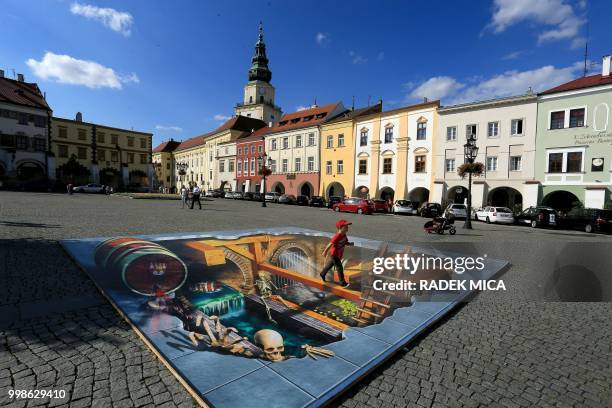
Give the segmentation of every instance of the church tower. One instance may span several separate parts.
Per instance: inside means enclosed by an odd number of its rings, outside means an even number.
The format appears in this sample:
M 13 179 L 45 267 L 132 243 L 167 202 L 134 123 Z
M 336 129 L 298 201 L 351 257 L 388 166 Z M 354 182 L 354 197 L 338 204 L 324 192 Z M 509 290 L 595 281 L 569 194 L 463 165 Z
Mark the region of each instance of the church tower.
M 266 54 L 266 48 L 263 37 L 263 27 L 260 22 L 258 40 L 255 46 L 255 51 L 250 68 L 248 72 L 248 82 L 244 89 L 244 98 L 242 103 L 237 104 L 235 110 L 235 114 L 254 118 L 269 122 L 276 123 L 282 115 L 281 109 L 274 104 L 275 93 L 275 89 L 270 83 L 272 74 L 268 66 L 268 60 Z

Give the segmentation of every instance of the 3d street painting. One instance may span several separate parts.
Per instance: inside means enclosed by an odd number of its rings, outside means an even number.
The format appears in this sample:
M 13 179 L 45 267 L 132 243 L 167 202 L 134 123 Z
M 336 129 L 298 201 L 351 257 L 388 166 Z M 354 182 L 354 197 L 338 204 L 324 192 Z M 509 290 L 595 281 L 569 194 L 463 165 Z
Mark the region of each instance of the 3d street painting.
M 104 294 L 202 405 L 218 407 L 254 406 L 277 407 L 318 406 L 329 401 L 449 311 L 470 294 L 469 290 L 441 293 L 422 291 L 380 291 L 372 289 L 372 258 L 406 253 L 416 254 L 437 252 L 431 248 L 391 244 L 352 237 L 355 247 L 347 247 L 344 258 L 345 274 L 350 285 L 346 289 L 331 282 L 323 283 L 318 275 L 325 261 L 321 254 L 331 235 L 322 232 L 290 227 L 256 230 L 224 231 L 178 236 L 140 236 L 67 240 L 61 243 L 73 258 L 90 276 Z M 486 258 L 484 270 L 463 274 L 462 279 L 491 279 L 507 265 L 505 261 Z M 413 279 L 437 280 L 453 278 L 456 272 L 449 269 L 420 270 Z M 401 274 L 386 274 L 383 279 L 399 281 Z

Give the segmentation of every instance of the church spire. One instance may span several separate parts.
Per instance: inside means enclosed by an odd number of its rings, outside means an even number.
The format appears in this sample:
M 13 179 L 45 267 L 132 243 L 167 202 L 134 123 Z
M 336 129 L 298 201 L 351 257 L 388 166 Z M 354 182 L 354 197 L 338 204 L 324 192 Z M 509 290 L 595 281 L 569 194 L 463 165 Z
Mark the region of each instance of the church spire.
M 268 67 L 268 60 L 266 56 L 266 49 L 263 36 L 263 25 L 260 21 L 258 40 L 255 46 L 255 52 L 252 58 L 252 63 L 248 73 L 249 81 L 253 81 L 258 80 L 270 83 L 272 74 Z

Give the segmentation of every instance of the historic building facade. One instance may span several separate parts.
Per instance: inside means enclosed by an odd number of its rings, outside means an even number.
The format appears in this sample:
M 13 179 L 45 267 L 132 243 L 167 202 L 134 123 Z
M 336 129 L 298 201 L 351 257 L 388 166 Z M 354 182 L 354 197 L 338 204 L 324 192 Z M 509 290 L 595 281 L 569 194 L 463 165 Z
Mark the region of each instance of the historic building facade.
M 216 150 L 215 159 L 216 165 L 214 168 L 213 180 L 216 180 L 220 187 L 222 186 L 223 190 L 228 191 L 236 191 L 236 175 L 235 171 L 236 157 L 236 140 L 219 143 L 216 146 Z
M 537 186 L 541 203 L 565 211 L 577 205 L 583 205 L 588 208 L 602 208 L 611 200 L 612 178 L 612 79 L 610 73 L 611 57 L 607 56 L 603 58 L 602 73 L 577 79 L 541 93 L 538 99 L 538 116 L 536 170 L 536 178 L 541 184 Z
M 55 173 L 55 161 L 49 154 L 50 119 L 52 112 L 37 84 L 24 82 L 23 75 L 19 74 L 17 80 L 9 79 L 4 77 L 4 71 L 0 70 L 0 183 L 6 185 L 13 183 L 23 183 L 41 181 L 47 178 L 54 179 Z
M 332 196 L 344 197 L 352 194 L 354 189 L 355 159 L 355 124 L 357 119 L 362 116 L 382 111 L 382 103 L 369 107 L 349 110 L 326 122 L 321 125 L 321 139 L 320 143 L 321 159 L 321 169 L 319 194 L 327 199 Z
M 81 183 L 91 182 L 104 184 L 118 188 L 149 189 L 153 187 L 154 173 L 152 162 L 152 133 L 142 132 L 112 127 L 83 121 L 80 111 L 73 119 L 68 119 L 56 117 L 52 117 L 52 131 L 51 148 L 56 160 L 56 179 L 66 182 Z
M 176 191 L 176 181 L 175 177 L 176 173 L 175 169 L 176 165 L 174 158 L 173 152 L 181 143 L 170 138 L 170 140 L 163 142 L 152 150 L 152 161 L 155 171 L 156 187 L 168 188 L 171 191 Z
M 244 138 L 238 139 L 236 143 L 236 172 L 235 176 L 237 181 L 235 190 L 243 192 L 264 192 L 263 189 L 262 177 L 259 171 L 262 167 L 265 153 L 265 147 L 264 136 L 270 127 L 265 127 L 258 130 L 249 136 Z
M 272 173 L 267 179 L 268 183 L 266 190 L 295 195 L 313 196 L 319 192 L 320 170 L 320 125 L 344 111 L 343 103 L 333 103 L 320 107 L 316 106 L 308 109 L 284 115 L 278 123 L 269 128 L 265 136 L 265 149 L 271 161 L 270 166 Z
M 537 112 L 537 97 L 533 94 L 523 95 L 444 107 L 438 110 L 439 119 L 438 136 L 435 146 L 435 177 L 432 201 L 445 204 L 450 203 L 464 203 L 467 198 L 467 179 L 463 180 L 457 175 L 457 168 L 464 163 L 464 146 L 468 136 L 472 134 L 476 137 L 479 150 L 476 161 L 485 164 L 485 173 L 480 177 L 473 179 L 472 192 L 472 205 L 476 208 L 486 205 L 503 206 L 516 209 L 537 204 L 537 187 L 534 195 L 534 172 Z
M 422 103 L 360 117 L 355 124 L 355 166 L 354 195 L 389 200 L 408 198 L 421 203 L 429 199 L 433 178 L 432 152 L 436 133 L 438 101 L 426 101 Z

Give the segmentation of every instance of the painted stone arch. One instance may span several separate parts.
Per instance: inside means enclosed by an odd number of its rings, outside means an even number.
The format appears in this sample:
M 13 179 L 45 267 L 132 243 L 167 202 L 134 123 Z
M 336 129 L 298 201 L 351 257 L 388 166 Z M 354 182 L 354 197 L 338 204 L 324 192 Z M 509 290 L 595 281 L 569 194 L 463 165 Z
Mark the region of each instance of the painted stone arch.
M 282 182 L 275 182 L 272 186 L 271 190 L 272 192 L 276 192 L 280 194 L 285 194 L 285 187 Z
M 369 198 L 369 191 L 370 193 L 369 187 L 368 187 L 364 185 L 360 185 L 355 188 L 353 196 L 362 198 L 366 199 Z
M 44 164 L 43 164 L 36 160 L 30 159 L 24 159 L 17 162 L 15 167 L 17 171 L 17 175 L 20 179 L 27 180 L 40 180 L 45 177 Z
M 243 285 L 246 290 L 252 288 L 254 280 L 253 279 L 253 272 L 251 264 L 249 260 L 242 256 L 237 254 L 229 249 L 225 248 L 224 253 L 226 260 L 230 261 L 236 265 L 239 269 L 243 275 L 244 285 Z
M 345 195 L 345 191 L 346 191 L 343 185 L 339 182 L 334 181 L 328 185 L 326 192 L 326 198 L 329 199 L 329 197 L 333 196 L 344 197 Z
M 466 202 L 468 194 L 468 190 L 466 186 L 457 185 L 459 186 L 454 186 L 448 189 L 446 196 L 446 204 L 456 203 L 457 204 L 462 204 Z
M 298 190 L 298 194 L 310 197 L 314 194 L 314 189 L 311 183 L 307 181 L 305 181 L 299 186 Z
M 510 187 L 503 186 L 501 187 L 497 187 L 489 191 L 487 197 L 487 204 L 492 206 L 496 206 L 507 207 L 512 210 L 521 210 L 522 208 L 523 199 L 522 195 L 519 191 L 514 188 Z
M 380 188 L 378 196 L 380 199 L 388 201 L 393 201 L 395 192 L 393 188 L 389 186 L 385 186 Z
M 292 253 L 299 256 L 304 262 L 300 265 L 293 265 L 289 268 L 293 270 L 299 269 L 298 272 L 313 276 L 317 273 L 319 265 L 313 265 L 311 260 L 316 259 L 314 247 L 313 245 L 295 241 L 287 241 L 274 248 L 269 258 L 269 263 L 276 266 L 285 267 L 284 262 L 283 255 L 291 254 Z
M 416 187 L 409 192 L 408 197 L 409 200 L 419 203 L 419 205 L 429 201 L 430 190 L 424 187 Z
M 573 208 L 580 207 L 582 204 L 579 198 L 574 194 L 568 191 L 564 190 L 556 190 L 549 193 L 543 197 L 542 201 L 542 205 L 551 207 L 561 212 L 568 212 Z

